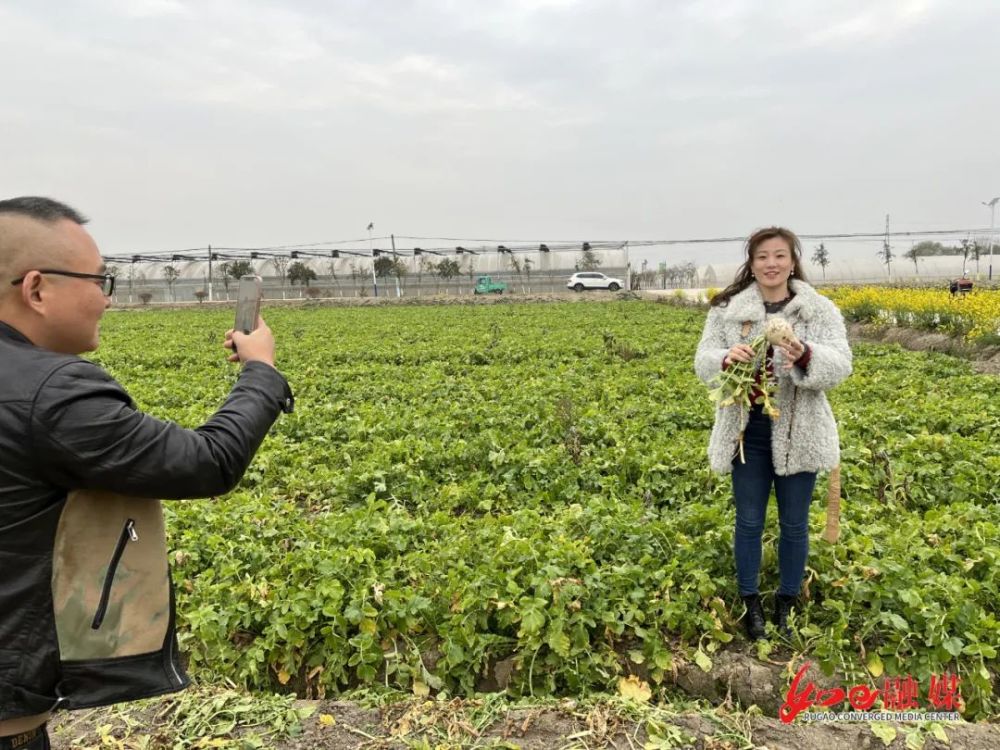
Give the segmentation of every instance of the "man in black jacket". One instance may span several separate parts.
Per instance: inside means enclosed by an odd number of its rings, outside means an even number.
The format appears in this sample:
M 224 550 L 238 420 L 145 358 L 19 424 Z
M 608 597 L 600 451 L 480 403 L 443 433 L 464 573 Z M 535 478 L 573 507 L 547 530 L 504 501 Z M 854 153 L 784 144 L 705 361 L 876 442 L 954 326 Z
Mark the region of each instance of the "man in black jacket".
M 81 215 L 66 205 L 44 198 L 27 197 L 0 201 L 0 704 L 0 749 L 41 750 L 49 746 L 44 724 L 54 709 L 101 705 L 167 693 L 189 684 L 179 662 L 160 500 L 223 495 L 236 486 L 278 414 L 292 410 L 293 398 L 286 380 L 274 367 L 275 340 L 263 320 L 251 335 L 228 331 L 223 345 L 232 351 L 228 360 L 244 364 L 238 381 L 219 410 L 203 425 L 192 431 L 139 412 L 125 390 L 102 368 L 76 355 L 98 348 L 100 319 L 109 305 L 114 284 Z

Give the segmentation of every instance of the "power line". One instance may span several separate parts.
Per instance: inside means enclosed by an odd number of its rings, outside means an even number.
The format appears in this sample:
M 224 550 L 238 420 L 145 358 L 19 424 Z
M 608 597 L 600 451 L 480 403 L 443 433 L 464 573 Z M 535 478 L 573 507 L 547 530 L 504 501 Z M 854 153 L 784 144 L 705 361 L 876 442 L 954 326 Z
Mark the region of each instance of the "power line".
M 718 244 L 734 242 L 746 242 L 746 236 L 729 237 L 699 238 L 656 240 L 629 240 L 629 247 L 644 247 L 660 245 L 693 244 Z M 877 232 L 858 232 L 815 234 L 797 234 L 801 240 L 831 240 L 862 239 L 883 240 L 886 236 L 886 232 L 882 230 Z M 888 233 L 890 237 L 958 236 L 971 232 L 981 232 L 989 230 L 963 229 L 949 229 L 945 230 L 897 231 Z
M 367 243 L 368 238 L 344 240 L 332 240 L 309 243 L 254 247 L 222 247 L 216 248 L 221 250 L 264 251 L 282 250 L 286 249 L 290 250 L 300 248 L 312 248 L 323 245 L 352 244 L 358 244 Z M 390 240 L 389 236 L 382 237 L 373 237 L 372 240 Z
M 741 243 L 747 241 L 745 236 L 700 237 L 675 239 L 582 241 L 578 240 L 500 240 L 494 239 L 414 236 L 396 235 L 396 239 L 464 243 L 454 247 L 440 246 L 378 251 L 404 257 L 413 257 L 424 253 L 436 255 L 460 253 L 479 254 L 490 252 L 516 253 L 581 251 L 585 242 L 591 250 L 621 250 L 627 246 L 631 249 L 662 246 Z M 213 260 L 264 258 L 335 257 L 334 253 L 346 256 L 372 257 L 372 253 L 364 246 L 366 239 L 361 239 L 253 247 L 211 247 Z M 887 238 L 909 238 L 954 237 L 991 233 L 988 229 L 954 229 L 860 232 L 814 233 L 798 235 L 800 239 L 810 241 L 883 241 Z M 193 261 L 208 261 L 209 247 L 136 254 L 111 254 L 103 256 L 106 260 L 120 262 L 162 262 L 178 260 Z M 354 248 L 323 248 L 322 245 L 353 245 Z M 392 239 L 387 236 L 372 239 L 382 241 Z M 465 248 L 478 243 L 479 248 Z M 497 247 L 486 248 L 487 243 Z

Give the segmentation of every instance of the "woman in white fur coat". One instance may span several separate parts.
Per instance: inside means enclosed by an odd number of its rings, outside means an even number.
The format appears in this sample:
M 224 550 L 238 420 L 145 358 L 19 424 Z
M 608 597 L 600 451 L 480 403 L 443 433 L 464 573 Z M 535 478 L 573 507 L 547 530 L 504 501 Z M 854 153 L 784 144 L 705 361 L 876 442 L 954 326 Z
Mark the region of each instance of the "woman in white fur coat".
M 736 511 L 734 554 L 739 592 L 746 605 L 745 626 L 752 640 L 765 636 L 765 620 L 758 586 L 762 534 L 772 485 L 777 499 L 780 533 L 778 548 L 780 585 L 775 598 L 774 623 L 781 633 L 788 633 L 787 617 L 799 594 L 808 554 L 809 507 L 818 471 L 835 468 L 839 462 L 838 429 L 825 394 L 852 373 L 852 357 L 842 316 L 834 304 L 807 284 L 800 264 L 801 244 L 794 233 L 778 226 L 756 231 L 746 242 L 747 258 L 732 284 L 714 297 L 695 359 L 696 375 L 707 384 L 731 363 L 752 361 L 751 341 L 761 334 L 768 319 L 778 315 L 788 321 L 798 340 L 770 347 L 765 362 L 777 381 L 776 401 L 778 417 L 771 419 L 757 403 L 749 409 L 736 405 L 718 407 L 708 450 L 711 467 L 720 473 L 731 473 Z M 742 435 L 742 457 L 738 447 Z

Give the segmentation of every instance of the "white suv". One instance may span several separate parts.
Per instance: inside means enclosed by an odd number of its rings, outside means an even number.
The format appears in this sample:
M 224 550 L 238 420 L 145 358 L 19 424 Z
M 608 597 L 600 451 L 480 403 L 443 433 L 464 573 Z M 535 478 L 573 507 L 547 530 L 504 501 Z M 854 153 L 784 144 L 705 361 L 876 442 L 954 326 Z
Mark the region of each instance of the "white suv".
M 621 289 L 624 285 L 623 280 L 609 277 L 601 272 L 579 272 L 574 274 L 567 283 L 567 287 L 580 293 L 586 289 L 605 289 L 613 292 Z

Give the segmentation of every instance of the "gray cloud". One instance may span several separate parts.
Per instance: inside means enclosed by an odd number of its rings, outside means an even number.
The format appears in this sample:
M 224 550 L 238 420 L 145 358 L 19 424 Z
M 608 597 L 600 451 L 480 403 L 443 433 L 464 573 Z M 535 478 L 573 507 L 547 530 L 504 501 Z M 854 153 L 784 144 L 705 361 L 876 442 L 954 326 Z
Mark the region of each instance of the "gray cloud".
M 393 2 L 83 0 L 53 3 L 13 2 L 0 7 L 0 64 L 6 72 L 0 128 L 7 137 L 0 182 L 3 194 L 43 193 L 71 201 L 94 218 L 93 231 L 106 252 L 146 251 L 204 245 L 265 245 L 362 236 L 368 221 L 397 234 L 546 239 L 624 239 L 738 235 L 774 221 L 808 232 L 877 229 L 889 211 L 901 229 L 984 225 L 989 218 L 978 202 L 1000 192 L 1000 157 L 994 143 L 1000 54 L 985 34 L 1000 21 L 1000 8 L 991 2 L 810 2 L 733 0 L 693 2 L 554 0 Z M 649 251 L 652 259 L 731 256 L 731 247 Z

